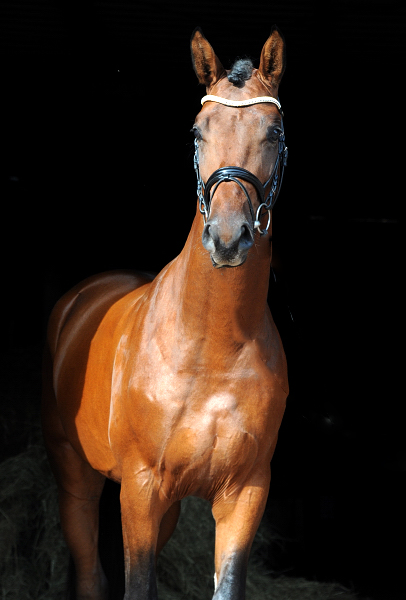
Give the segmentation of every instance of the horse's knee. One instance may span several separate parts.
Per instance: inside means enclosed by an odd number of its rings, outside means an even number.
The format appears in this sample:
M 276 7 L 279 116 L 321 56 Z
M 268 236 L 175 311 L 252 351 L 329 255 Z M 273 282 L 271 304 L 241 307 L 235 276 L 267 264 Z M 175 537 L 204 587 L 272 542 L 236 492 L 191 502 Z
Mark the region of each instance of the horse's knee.
M 124 600 L 139 598 L 145 600 L 157 600 L 156 573 L 156 559 L 160 526 L 164 516 L 168 509 L 168 504 L 162 503 L 159 497 L 159 489 L 157 485 L 153 490 L 154 481 L 148 472 L 144 471 L 134 474 L 123 472 L 120 497 L 124 548 L 125 570 L 125 595 Z M 174 524 L 174 514 L 169 515 L 173 518 L 168 518 L 168 532 Z

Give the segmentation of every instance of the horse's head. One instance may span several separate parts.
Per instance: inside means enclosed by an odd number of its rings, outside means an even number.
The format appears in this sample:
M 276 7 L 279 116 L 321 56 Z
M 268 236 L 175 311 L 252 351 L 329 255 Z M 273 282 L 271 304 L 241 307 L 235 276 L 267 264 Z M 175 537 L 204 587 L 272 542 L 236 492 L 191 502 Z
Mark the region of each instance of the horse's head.
M 196 119 L 193 129 L 195 137 L 195 167 L 198 179 L 198 190 L 200 209 L 204 216 L 203 244 L 210 254 L 214 267 L 237 266 L 244 263 L 256 236 L 265 238 L 270 222 L 270 213 L 278 193 L 286 160 L 282 116 L 278 99 L 278 89 L 285 67 L 285 46 L 283 38 L 278 29 L 274 27 L 262 50 L 259 68 L 255 69 L 249 59 L 236 61 L 230 71 L 226 71 L 200 29 L 196 29 L 190 41 L 194 68 L 200 83 L 206 86 L 207 96 L 202 100 L 203 106 Z M 269 245 L 265 240 L 261 243 Z

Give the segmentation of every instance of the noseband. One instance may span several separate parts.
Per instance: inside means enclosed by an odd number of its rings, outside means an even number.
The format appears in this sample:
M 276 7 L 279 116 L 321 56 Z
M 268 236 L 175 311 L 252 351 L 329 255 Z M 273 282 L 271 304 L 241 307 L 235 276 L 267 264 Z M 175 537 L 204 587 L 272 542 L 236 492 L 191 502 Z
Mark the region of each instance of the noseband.
M 283 178 L 284 168 L 287 163 L 288 150 L 285 141 L 285 137 L 282 120 L 282 129 L 279 135 L 278 146 L 278 155 L 270 177 L 264 184 L 252 173 L 244 168 L 233 166 L 222 167 L 213 172 L 204 185 L 200 173 L 199 165 L 198 142 L 195 138 L 194 168 L 197 178 L 197 192 L 200 211 L 203 215 L 206 223 L 209 218 L 212 199 L 217 189 L 222 182 L 234 182 L 240 187 L 246 196 L 253 224 L 253 229 L 257 229 L 261 235 L 267 234 L 270 223 L 270 212 L 273 208 L 278 197 Z M 259 97 L 241 101 L 234 101 L 211 95 L 202 98 L 201 103 L 212 101 L 232 107 L 242 107 L 265 102 L 275 104 L 283 117 L 281 106 L 278 100 L 269 96 Z M 245 186 L 240 180 L 246 181 L 254 186 L 257 192 L 260 203 L 255 215 L 251 199 Z M 268 212 L 268 221 L 265 230 L 260 230 L 260 219 L 266 213 L 261 213 L 262 209 Z M 270 183 L 270 190 L 265 199 L 265 190 Z

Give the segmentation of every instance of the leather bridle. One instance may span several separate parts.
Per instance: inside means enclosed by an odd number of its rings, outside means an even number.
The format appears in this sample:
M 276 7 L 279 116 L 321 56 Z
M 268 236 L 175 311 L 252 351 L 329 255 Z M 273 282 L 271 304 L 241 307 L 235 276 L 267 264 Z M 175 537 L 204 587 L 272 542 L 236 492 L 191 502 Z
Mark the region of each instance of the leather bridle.
M 194 167 L 197 178 L 197 192 L 200 211 L 203 215 L 205 223 L 209 218 L 212 199 L 221 182 L 234 182 L 240 187 L 246 196 L 252 220 L 254 230 L 257 229 L 261 235 L 267 234 L 270 224 L 270 215 L 279 194 L 283 178 L 284 169 L 287 163 L 288 150 L 286 145 L 283 124 L 282 120 L 278 141 L 278 154 L 271 175 L 264 184 L 251 172 L 241 167 L 229 166 L 220 168 L 213 172 L 204 185 L 200 174 L 199 163 L 198 140 L 195 139 Z M 203 97 L 201 102 L 213 101 L 232 107 L 240 107 L 267 102 L 275 104 L 283 117 L 279 101 L 271 97 L 258 97 L 243 101 L 232 101 L 211 95 Z M 257 192 L 260 204 L 255 214 L 250 196 L 245 186 L 240 180 L 246 181 L 254 186 Z M 261 212 L 264 208 L 268 213 L 268 220 L 266 228 L 261 230 L 260 221 L 265 212 Z M 265 197 L 266 188 L 271 185 L 268 195 Z

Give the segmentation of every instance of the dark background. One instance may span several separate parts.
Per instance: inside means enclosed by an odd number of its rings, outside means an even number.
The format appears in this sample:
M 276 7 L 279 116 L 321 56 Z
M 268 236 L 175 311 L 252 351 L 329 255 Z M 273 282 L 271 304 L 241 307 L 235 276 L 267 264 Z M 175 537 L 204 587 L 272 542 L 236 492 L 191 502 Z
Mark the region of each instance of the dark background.
M 189 37 L 199 24 L 226 68 L 238 57 L 249 56 L 257 61 L 274 22 L 283 30 L 287 44 L 288 67 L 280 89 L 290 156 L 283 186 L 274 215 L 275 283 L 271 281 L 269 301 L 286 347 L 290 369 L 291 394 L 273 465 L 273 481 L 268 511 L 273 526 L 288 541 L 269 558 L 272 568 L 307 577 L 337 580 L 376 600 L 396 600 L 403 592 L 406 457 L 402 414 L 404 395 L 400 383 L 402 341 L 400 289 L 402 282 L 400 214 L 404 192 L 400 184 L 403 166 L 401 145 L 404 128 L 403 92 L 405 16 L 404 2 L 388 0 L 312 2 L 185 2 L 181 1 L 93 2 L 93 7 L 37 0 L 30 2 L 3 2 L 0 12 L 2 126 L 1 199 L 4 349 L 41 348 L 48 313 L 56 299 L 82 277 L 113 267 L 158 271 L 181 251 L 194 216 L 196 195 L 190 130 L 204 94 L 191 67 Z

